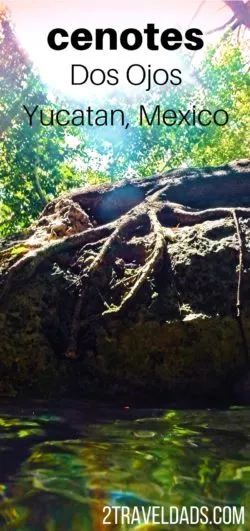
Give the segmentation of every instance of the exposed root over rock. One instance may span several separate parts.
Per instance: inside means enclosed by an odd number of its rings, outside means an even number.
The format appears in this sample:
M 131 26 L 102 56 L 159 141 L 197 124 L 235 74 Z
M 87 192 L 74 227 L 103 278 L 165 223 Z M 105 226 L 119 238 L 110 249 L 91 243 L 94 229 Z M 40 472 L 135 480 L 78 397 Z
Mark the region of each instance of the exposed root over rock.
M 242 316 L 242 302 L 241 298 L 244 264 L 244 241 L 241 228 L 241 221 L 250 218 L 250 165 L 248 161 L 240 161 L 220 168 L 177 170 L 163 176 L 157 176 L 143 180 L 137 180 L 73 191 L 47 205 L 36 224 L 16 242 L 4 242 L 0 253 L 1 277 L 1 303 L 4 307 L 9 294 L 21 283 L 27 283 L 39 272 L 47 271 L 53 265 L 72 276 L 71 287 L 75 302 L 70 321 L 66 357 L 75 358 L 79 356 L 78 341 L 80 331 L 94 319 L 103 321 L 120 316 L 132 306 L 140 305 L 140 293 L 148 293 L 149 306 L 154 298 L 155 283 L 165 267 L 169 274 L 168 246 L 176 243 L 183 227 L 197 227 L 207 221 L 233 219 L 239 257 L 235 304 L 235 315 L 240 327 L 246 360 L 248 360 L 248 351 Z M 175 275 L 165 281 L 175 283 Z M 175 284 L 176 294 L 181 290 Z

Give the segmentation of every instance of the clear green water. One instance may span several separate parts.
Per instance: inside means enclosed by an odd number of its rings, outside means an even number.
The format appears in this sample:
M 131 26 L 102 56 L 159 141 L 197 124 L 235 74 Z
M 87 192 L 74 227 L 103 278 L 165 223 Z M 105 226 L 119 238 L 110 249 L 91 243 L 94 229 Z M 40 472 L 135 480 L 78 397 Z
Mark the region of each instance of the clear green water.
M 185 410 L 137 409 L 120 407 L 116 409 L 103 408 L 90 404 L 71 404 L 58 407 L 39 403 L 18 407 L 7 403 L 0 405 L 0 449 L 1 453 L 0 482 L 0 529 L 17 529 L 21 531 L 74 531 L 83 530 L 126 529 L 126 524 L 103 526 L 103 506 L 108 504 L 129 506 L 144 505 L 178 506 L 205 505 L 212 509 L 214 505 L 245 505 L 245 525 L 169 525 L 146 526 L 135 524 L 134 528 L 142 530 L 161 529 L 225 529 L 250 530 L 250 519 L 247 513 L 250 508 L 250 418 L 249 409 L 233 409 L 224 411 L 206 410 Z

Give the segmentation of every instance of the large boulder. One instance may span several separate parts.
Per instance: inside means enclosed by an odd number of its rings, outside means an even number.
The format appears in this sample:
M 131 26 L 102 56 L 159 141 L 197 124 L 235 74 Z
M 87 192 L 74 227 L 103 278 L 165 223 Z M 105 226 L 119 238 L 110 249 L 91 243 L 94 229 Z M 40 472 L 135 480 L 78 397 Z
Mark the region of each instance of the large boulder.
M 214 397 L 222 399 L 229 396 L 235 384 L 248 369 L 248 348 L 250 335 L 250 161 L 238 161 L 221 167 L 174 170 L 164 175 L 75 190 L 55 200 L 46 206 L 37 222 L 14 242 L 9 240 L 2 242 L 0 261 L 2 267 L 0 311 L 0 391 L 2 395 L 31 394 L 38 396 L 61 395 L 107 397 L 121 396 L 132 397 Z

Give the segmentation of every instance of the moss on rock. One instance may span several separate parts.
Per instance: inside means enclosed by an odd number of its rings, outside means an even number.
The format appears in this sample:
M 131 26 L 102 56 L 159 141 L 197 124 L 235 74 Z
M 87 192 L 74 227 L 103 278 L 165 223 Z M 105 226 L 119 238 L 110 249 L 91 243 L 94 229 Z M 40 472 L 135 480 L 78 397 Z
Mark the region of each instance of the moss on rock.
M 70 199 L 70 212 L 77 212 L 77 221 L 83 207 L 88 211 L 88 223 L 78 238 L 78 224 L 71 235 L 70 218 L 67 217 L 67 235 L 61 239 L 50 242 L 51 232 L 46 231 L 45 253 L 33 254 L 16 273 L 0 303 L 0 395 L 31 394 L 41 396 L 69 394 L 112 396 L 116 394 L 148 394 L 195 396 L 212 395 L 230 387 L 246 365 L 246 350 L 250 340 L 250 222 L 247 216 L 238 216 L 244 249 L 241 289 L 241 323 L 237 317 L 237 294 L 239 274 L 239 236 L 230 210 L 221 211 L 221 215 L 206 220 L 204 214 L 196 224 L 196 210 L 193 219 L 189 207 L 183 212 L 167 203 L 160 212 L 159 218 L 147 216 L 143 210 L 132 210 L 131 219 L 122 217 L 122 223 L 127 231 L 120 238 L 108 240 L 116 225 L 105 224 L 99 228 L 100 214 L 104 208 L 101 202 L 109 199 L 111 207 L 113 188 L 106 186 L 102 196 L 91 190 L 73 195 Z M 196 190 L 204 184 L 200 172 L 197 178 L 191 172 L 189 187 L 186 176 L 171 174 L 170 197 L 183 196 L 183 190 Z M 47 216 L 53 216 L 53 223 L 57 222 L 57 211 L 62 211 L 65 202 L 60 199 L 58 210 L 56 201 L 47 207 L 37 224 L 39 246 L 43 235 L 42 231 Z M 77 350 L 72 357 L 65 357 L 75 324 L 74 319 L 77 314 Z M 12 269 L 14 255 L 4 249 L 2 254 L 4 267 Z M 205 175 L 205 181 L 215 192 L 215 198 L 210 197 L 207 207 L 217 206 L 216 184 L 211 185 L 209 174 Z M 152 179 L 146 180 L 140 191 L 141 202 L 152 185 Z M 119 309 L 119 302 L 124 295 L 133 294 L 125 308 Z M 119 187 L 116 187 L 115 212 L 123 208 L 117 201 Z M 154 253 L 160 251 L 151 269 L 147 267 Z M 188 223 L 175 223 L 179 212 Z M 197 202 L 192 202 L 192 209 L 204 200 L 199 192 Z M 245 190 L 248 185 L 244 168 L 242 180 Z M 235 178 L 237 184 L 242 171 L 240 166 Z M 140 289 L 136 290 L 136 282 L 143 278 Z M 152 197 L 158 194 L 157 179 Z M 111 243 L 111 247 L 106 254 L 106 242 Z M 21 240 L 24 251 L 28 241 Z M 150 219 L 156 230 L 150 231 Z M 30 231 L 33 242 L 37 233 Z M 227 200 L 231 206 L 233 199 L 228 195 Z M 234 196 L 233 176 L 230 182 Z M 92 235 L 98 233 L 98 238 L 91 240 Z M 159 207 L 158 195 L 154 207 Z M 92 268 L 95 275 L 86 274 Z M 162 185 L 166 190 L 166 178 Z M 238 193 L 237 204 L 241 205 Z M 241 202 L 245 206 L 245 195 Z

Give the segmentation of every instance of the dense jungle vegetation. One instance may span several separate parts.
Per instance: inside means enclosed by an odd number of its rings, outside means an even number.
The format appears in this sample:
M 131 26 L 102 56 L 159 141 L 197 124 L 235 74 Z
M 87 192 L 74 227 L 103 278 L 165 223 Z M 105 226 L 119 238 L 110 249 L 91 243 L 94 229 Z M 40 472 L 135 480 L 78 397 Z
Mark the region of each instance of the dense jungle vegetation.
M 0 13 L 0 221 L 0 236 L 4 237 L 17 232 L 28 226 L 37 216 L 46 203 L 63 192 L 75 187 L 137 176 L 144 177 L 157 173 L 162 173 L 177 167 L 217 165 L 249 156 L 250 103 L 249 96 L 249 74 L 244 42 L 240 42 L 230 28 L 216 45 L 208 47 L 201 63 L 192 65 L 192 57 L 187 55 L 185 59 L 188 78 L 181 86 L 154 90 L 142 97 L 150 108 L 158 104 L 165 108 L 187 109 L 194 105 L 213 110 L 220 108 L 226 109 L 230 117 L 229 122 L 224 128 L 213 124 L 208 127 L 184 126 L 168 128 L 156 125 L 150 127 L 146 124 L 142 127 L 136 122 L 137 102 L 135 97 L 116 93 L 106 104 L 106 108 L 117 106 L 125 110 L 132 126 L 127 130 L 117 126 L 101 128 L 66 127 L 30 127 L 23 119 L 23 104 L 28 100 L 30 108 L 38 104 L 48 108 L 76 107 L 76 102 L 57 97 L 43 84 L 30 60 L 18 41 L 8 12 L 3 9 Z M 85 107 L 87 102 L 78 102 L 77 106 Z

